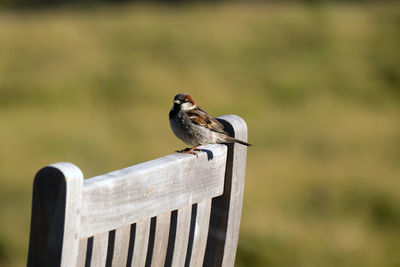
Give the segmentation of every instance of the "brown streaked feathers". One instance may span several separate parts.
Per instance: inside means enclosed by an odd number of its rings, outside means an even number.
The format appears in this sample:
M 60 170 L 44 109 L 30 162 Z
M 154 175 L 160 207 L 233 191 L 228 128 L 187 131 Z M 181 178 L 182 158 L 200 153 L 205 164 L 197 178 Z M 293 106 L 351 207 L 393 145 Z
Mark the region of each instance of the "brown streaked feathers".
M 228 134 L 224 131 L 224 127 L 219 121 L 207 114 L 207 112 L 202 109 L 198 107 L 197 109 L 188 111 L 187 113 L 191 121 L 198 125 L 205 127 L 211 130 L 219 133 Z

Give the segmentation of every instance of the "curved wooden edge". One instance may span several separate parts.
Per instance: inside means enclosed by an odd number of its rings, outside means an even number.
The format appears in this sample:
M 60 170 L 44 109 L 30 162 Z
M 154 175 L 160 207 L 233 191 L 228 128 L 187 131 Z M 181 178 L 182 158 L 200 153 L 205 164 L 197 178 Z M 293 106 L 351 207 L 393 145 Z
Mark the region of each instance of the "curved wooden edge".
M 38 171 L 34 179 L 32 202 L 32 209 L 30 239 L 27 266 L 74 266 L 78 253 L 79 241 L 78 236 L 80 217 L 80 204 L 82 195 L 83 179 L 83 175 L 79 168 L 70 163 L 62 162 L 47 166 Z
M 64 175 L 65 179 L 70 180 L 66 182 L 68 183 L 83 183 L 83 174 L 79 167 L 71 163 L 67 162 L 57 162 L 44 167 L 45 168 L 51 167 L 57 169 Z

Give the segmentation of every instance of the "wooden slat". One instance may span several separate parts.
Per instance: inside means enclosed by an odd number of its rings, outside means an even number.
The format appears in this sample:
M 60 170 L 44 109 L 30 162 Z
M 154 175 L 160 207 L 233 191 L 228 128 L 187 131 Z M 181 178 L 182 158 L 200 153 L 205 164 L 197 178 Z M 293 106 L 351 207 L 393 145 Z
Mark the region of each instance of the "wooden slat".
M 126 267 L 128 252 L 130 236 L 130 231 L 131 225 L 127 225 L 116 229 L 114 248 L 112 262 L 112 266 L 115 267 Z
M 211 267 L 229 267 L 234 266 L 240 224 L 243 196 L 247 147 L 239 144 L 229 144 L 228 147 L 227 161 L 225 175 L 224 194 L 213 199 L 211 210 L 209 232 L 206 249 L 206 253 L 204 261 L 204 266 Z M 224 125 L 227 132 L 239 139 L 245 141 L 247 140 L 247 126 L 243 119 L 234 115 L 220 117 L 220 122 Z
M 199 267 L 203 266 L 204 255 L 206 247 L 209 225 L 211 205 L 211 199 L 209 199 L 198 203 L 197 207 L 197 211 L 193 243 L 190 260 L 190 267 Z
M 92 253 L 91 264 L 90 266 L 105 266 L 106 262 L 108 243 L 108 239 L 109 233 L 105 232 L 94 236 L 93 243 L 93 249 Z
M 137 222 L 136 225 L 134 245 L 133 252 L 131 267 L 141 267 L 145 266 L 147 252 L 148 248 L 148 244 L 150 228 L 150 219 L 146 220 L 145 220 Z
M 125 225 L 155 216 L 199 202 L 222 194 L 223 188 L 227 149 L 225 145 L 215 145 L 202 146 L 203 152 L 199 153 L 198 157 L 185 154 L 174 154 L 90 179 L 85 180 L 83 191 L 83 200 L 81 218 L 81 238 L 87 237 Z
M 172 267 L 177 267 L 184 266 L 185 262 L 188 244 L 191 218 L 192 206 L 189 206 L 178 210 L 177 223 L 176 232 L 172 262 Z
M 171 213 L 170 212 L 157 216 L 157 220 L 155 236 L 154 245 L 152 256 L 151 265 L 153 267 L 159 267 L 164 266 L 166 255 L 167 249 L 170 224 Z
M 79 250 L 78 254 L 77 267 L 85 267 L 86 259 L 87 250 L 87 246 L 88 238 L 83 238 L 85 239 L 80 239 L 79 244 Z

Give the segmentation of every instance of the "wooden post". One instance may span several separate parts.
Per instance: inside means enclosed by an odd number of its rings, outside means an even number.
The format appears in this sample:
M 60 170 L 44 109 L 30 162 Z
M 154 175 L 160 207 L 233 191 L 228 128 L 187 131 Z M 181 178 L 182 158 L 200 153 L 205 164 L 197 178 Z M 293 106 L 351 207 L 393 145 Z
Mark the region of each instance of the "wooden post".
M 34 179 L 30 238 L 29 247 L 28 262 L 27 267 L 33 267 L 60 266 L 62 267 L 75 266 L 78 254 L 79 242 L 79 234 L 80 215 L 83 181 L 83 175 L 79 168 L 70 163 L 57 163 L 43 168 L 36 174 Z
M 228 144 L 227 162 L 225 174 L 224 193 L 220 196 L 213 199 L 212 204 L 209 231 L 205 257 L 203 265 L 204 267 L 234 266 L 239 233 L 243 196 L 247 149 L 247 147 L 240 144 Z M 217 118 L 224 126 L 226 131 L 232 136 L 243 141 L 247 141 L 247 127 L 245 121 L 241 118 L 235 115 L 228 115 Z

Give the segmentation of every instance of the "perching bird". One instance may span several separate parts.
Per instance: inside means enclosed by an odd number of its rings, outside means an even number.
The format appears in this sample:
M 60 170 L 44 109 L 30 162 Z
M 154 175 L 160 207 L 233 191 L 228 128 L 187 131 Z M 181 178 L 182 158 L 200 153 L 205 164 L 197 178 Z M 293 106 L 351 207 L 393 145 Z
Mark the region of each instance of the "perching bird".
M 182 93 L 175 96 L 173 102 L 173 106 L 169 114 L 169 119 L 172 130 L 177 137 L 191 147 L 176 152 L 193 154 L 197 155 L 194 151 L 201 145 L 219 143 L 233 143 L 235 142 L 243 145 L 250 146 L 251 144 L 245 142 L 234 138 L 224 131 L 224 127 L 221 123 L 211 116 L 205 111 L 196 105 L 191 96 Z

